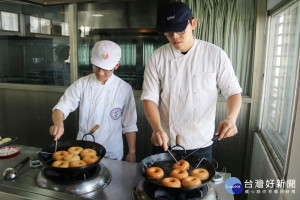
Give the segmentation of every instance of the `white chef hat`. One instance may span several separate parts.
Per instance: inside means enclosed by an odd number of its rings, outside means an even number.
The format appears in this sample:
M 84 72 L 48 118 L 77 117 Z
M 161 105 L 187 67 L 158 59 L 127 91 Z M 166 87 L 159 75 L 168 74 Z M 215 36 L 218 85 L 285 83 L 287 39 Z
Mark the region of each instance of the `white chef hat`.
M 108 40 L 103 40 L 96 43 L 95 44 L 92 50 L 91 57 L 91 63 L 96 66 L 107 70 L 111 70 L 117 65 L 120 60 L 121 56 L 121 50 L 120 46 L 113 42 Z

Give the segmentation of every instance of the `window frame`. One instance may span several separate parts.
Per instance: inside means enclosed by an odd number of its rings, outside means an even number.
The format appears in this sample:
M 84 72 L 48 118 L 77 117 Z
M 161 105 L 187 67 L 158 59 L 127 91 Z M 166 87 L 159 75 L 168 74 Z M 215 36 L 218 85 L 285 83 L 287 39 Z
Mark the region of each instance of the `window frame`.
M 264 75 L 263 94 L 261 102 L 260 118 L 259 131 L 265 143 L 268 154 L 275 170 L 279 178 L 286 179 L 289 166 L 289 161 L 290 157 L 291 147 L 295 125 L 297 102 L 299 94 L 300 76 L 300 44 L 298 47 L 298 51 L 296 61 L 296 75 L 294 83 L 293 94 L 291 106 L 290 120 L 287 127 L 288 127 L 286 153 L 284 157 L 283 164 L 280 160 L 276 152 L 276 150 L 272 145 L 268 136 L 268 134 L 263 128 L 263 120 L 265 116 L 263 112 L 265 111 L 266 92 L 266 88 L 269 80 L 267 79 L 266 73 L 268 69 L 269 50 L 274 45 L 270 45 L 271 29 L 272 29 L 271 25 L 273 17 L 289 8 L 298 2 L 290 2 L 276 11 L 277 12 L 269 13 L 267 20 L 267 38 L 266 53 L 265 66 Z M 273 139 L 277 139 L 280 137 L 276 135 Z M 299 42 L 300 40 L 300 34 L 299 36 Z

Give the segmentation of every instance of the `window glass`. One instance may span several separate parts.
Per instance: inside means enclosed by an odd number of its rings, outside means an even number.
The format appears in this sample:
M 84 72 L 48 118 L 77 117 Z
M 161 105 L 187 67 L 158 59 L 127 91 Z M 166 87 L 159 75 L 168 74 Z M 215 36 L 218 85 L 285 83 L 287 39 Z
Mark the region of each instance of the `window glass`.
M 143 76 L 145 65 L 149 56 L 153 51 L 167 42 L 167 39 L 157 31 L 157 12 L 160 5 L 161 1 L 134 0 L 136 1 L 125 1 L 97 3 L 82 3 L 78 4 L 78 17 L 78 70 L 79 78 L 93 72 L 90 61 L 90 53 L 93 46 L 97 41 L 104 40 L 110 40 L 115 42 L 122 48 L 121 65 L 114 73 L 132 86 L 133 89 L 138 90 L 142 89 Z
M 5 12 L 2 11 L 1 14 L 1 29 L 7 31 L 19 31 L 19 23 L 18 14 L 15 13 Z
M 68 5 L 55 5 L 39 6 L 12 0 L 8 2 L 0 2 L 0 12 L 6 15 L 0 17 L 7 19 L 1 22 L 0 52 L 0 82 L 5 83 L 52 85 L 66 86 L 70 85 L 70 75 L 69 36 L 70 34 L 68 14 Z M 142 86 L 144 69 L 145 65 L 149 56 L 153 51 L 167 42 L 166 38 L 158 32 L 158 11 L 161 6 L 163 1 L 132 0 L 134 1 L 127 1 L 91 3 L 81 3 L 77 4 L 78 29 L 77 48 L 78 78 L 86 75 L 92 72 L 90 60 L 90 52 L 94 44 L 100 40 L 111 40 L 119 44 L 122 50 L 121 66 L 114 73 L 132 85 L 133 89 L 141 90 Z M 19 27 L 18 32 L 13 34 L 9 31 L 4 31 L 3 26 L 8 27 Z M 19 25 L 12 25 L 12 19 L 18 19 L 22 19 Z M 13 13 L 9 18 L 5 13 Z
M 41 18 L 41 33 L 44 34 L 51 34 L 51 22 L 50 20 Z
M 297 81 L 297 77 L 299 65 L 299 46 L 300 24 L 300 2 L 298 2 L 271 17 L 270 22 L 269 41 L 267 62 L 265 74 L 265 93 L 262 120 L 262 130 L 266 135 L 273 149 L 282 165 L 284 165 L 285 159 L 287 153 L 288 139 L 291 127 L 293 104 L 293 99 L 295 95 L 295 90 Z
M 69 25 L 67 5 L 45 6 L 40 6 L 23 3 L 19 1 L 10 1 L 8 2 L 0 2 L 1 21 L 2 27 L 0 31 L 0 83 L 7 83 L 29 84 L 42 85 L 53 85 L 66 86 L 70 84 L 69 44 Z M 19 30 L 18 19 L 20 16 L 21 21 Z M 12 34 L 11 30 L 18 31 Z
M 61 28 L 63 37 L 64 36 L 69 36 L 69 24 L 65 22 L 61 22 Z
M 40 18 L 36 17 L 30 16 L 30 32 L 33 33 L 40 33 Z

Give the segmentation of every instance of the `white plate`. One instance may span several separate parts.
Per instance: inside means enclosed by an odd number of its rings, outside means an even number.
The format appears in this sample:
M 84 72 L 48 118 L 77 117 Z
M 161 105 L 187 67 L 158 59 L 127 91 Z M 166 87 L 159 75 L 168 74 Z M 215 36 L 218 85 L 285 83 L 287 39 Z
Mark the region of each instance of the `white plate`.
M 0 148 L 0 157 L 7 157 L 12 156 L 18 153 L 19 152 L 19 148 L 14 146 L 8 146 Z

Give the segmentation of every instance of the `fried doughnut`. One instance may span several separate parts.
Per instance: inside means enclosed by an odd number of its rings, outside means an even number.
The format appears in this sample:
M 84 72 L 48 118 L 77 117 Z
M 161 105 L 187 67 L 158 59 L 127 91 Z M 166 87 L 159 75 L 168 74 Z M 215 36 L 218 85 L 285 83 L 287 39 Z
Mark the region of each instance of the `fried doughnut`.
M 70 154 L 66 151 L 58 151 L 56 152 L 53 154 L 52 153 L 52 158 L 55 160 L 63 160 L 65 156 L 66 158 L 66 156 Z
M 90 164 L 98 161 L 99 159 L 99 157 L 95 155 L 87 155 L 85 156 L 84 156 L 82 160 L 85 162 L 87 163 L 85 164 Z
M 85 149 L 81 151 L 80 154 L 80 155 L 82 158 L 86 155 L 97 155 L 97 152 L 95 150 L 91 149 Z
M 0 141 L 3 143 L 4 143 L 8 142 L 12 140 L 12 138 L 4 138 Z
M 175 188 L 180 188 L 181 186 L 181 182 L 176 178 L 172 177 L 168 177 L 163 179 L 162 180 L 161 182 L 163 186 Z
M 188 170 L 189 168 L 189 163 L 188 162 L 184 160 L 180 160 L 178 163 L 180 164 L 180 166 L 176 163 L 174 163 L 173 168 L 174 169 L 181 169 Z
M 78 146 L 74 146 L 69 148 L 67 149 L 69 150 L 67 150 L 69 154 L 75 154 L 79 155 L 80 153 L 83 149 L 83 148 Z
M 62 168 L 69 168 L 69 162 L 61 160 L 57 160 L 59 161 L 54 161 L 51 166 L 53 167 Z
M 164 175 L 164 171 L 159 167 L 151 167 L 147 169 L 146 172 L 147 177 L 149 177 L 151 179 L 159 179 L 163 177 Z
M 198 168 L 191 171 L 191 176 L 197 177 L 201 180 L 204 181 L 202 180 L 207 180 L 209 177 L 209 173 L 206 169 L 200 168 Z
M 189 176 L 188 172 L 186 170 L 180 169 L 174 169 L 170 174 L 170 176 L 176 178 L 181 181 L 183 179 L 187 177 L 188 176 Z
M 185 178 L 182 180 L 182 186 L 188 187 L 192 187 L 201 185 L 202 184 L 200 179 L 196 177 L 192 176 L 189 176 Z
M 65 162 L 66 161 L 71 162 L 75 161 L 80 160 L 80 157 L 78 155 L 74 154 L 70 154 L 64 157 Z
M 80 167 L 86 165 L 86 163 L 85 162 L 81 160 L 79 160 L 71 162 L 69 166 L 70 166 L 70 168 L 76 167 Z

